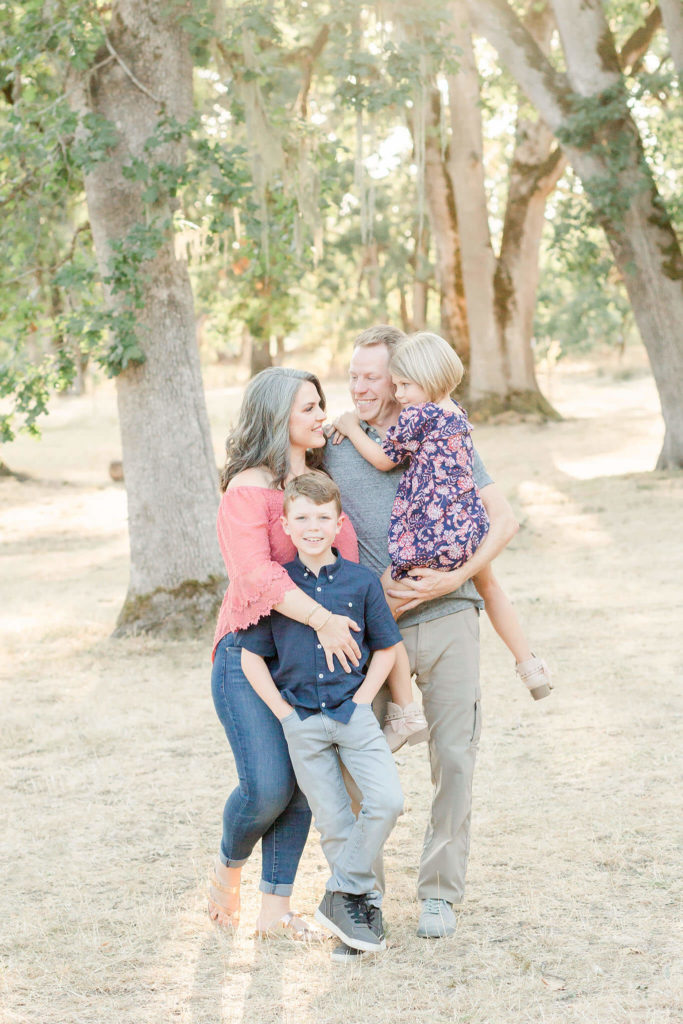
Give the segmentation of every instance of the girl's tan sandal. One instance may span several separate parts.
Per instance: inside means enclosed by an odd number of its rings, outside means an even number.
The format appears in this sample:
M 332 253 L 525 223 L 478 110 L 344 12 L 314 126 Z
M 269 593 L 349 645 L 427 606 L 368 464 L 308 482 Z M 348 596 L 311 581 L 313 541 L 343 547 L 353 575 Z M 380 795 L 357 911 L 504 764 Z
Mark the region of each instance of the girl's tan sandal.
M 549 695 L 553 687 L 549 669 L 545 661 L 532 654 L 531 658 L 516 665 L 516 671 L 536 701 Z
M 327 933 L 306 921 L 302 915 L 295 911 L 289 911 L 278 920 L 265 929 L 256 929 L 253 934 L 253 938 L 262 939 L 283 939 L 300 942 L 323 942 L 329 937 Z
M 221 883 L 214 866 L 212 876 L 209 880 L 209 888 L 208 911 L 211 918 L 222 926 L 235 929 L 239 926 L 240 911 L 239 902 L 236 908 L 230 909 L 221 899 L 221 895 L 233 896 L 240 893 L 240 886 L 226 886 Z

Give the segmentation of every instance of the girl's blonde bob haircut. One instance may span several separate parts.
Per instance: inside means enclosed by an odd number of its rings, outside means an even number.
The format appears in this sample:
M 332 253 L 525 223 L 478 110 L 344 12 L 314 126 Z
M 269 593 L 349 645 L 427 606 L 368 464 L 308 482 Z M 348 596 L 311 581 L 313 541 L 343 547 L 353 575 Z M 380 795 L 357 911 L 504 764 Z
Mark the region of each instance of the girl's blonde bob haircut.
M 417 384 L 426 392 L 430 401 L 435 402 L 452 392 L 461 381 L 464 371 L 463 365 L 459 357 L 447 342 L 437 334 L 429 332 L 418 332 L 408 336 L 393 349 L 390 360 L 390 372 Z

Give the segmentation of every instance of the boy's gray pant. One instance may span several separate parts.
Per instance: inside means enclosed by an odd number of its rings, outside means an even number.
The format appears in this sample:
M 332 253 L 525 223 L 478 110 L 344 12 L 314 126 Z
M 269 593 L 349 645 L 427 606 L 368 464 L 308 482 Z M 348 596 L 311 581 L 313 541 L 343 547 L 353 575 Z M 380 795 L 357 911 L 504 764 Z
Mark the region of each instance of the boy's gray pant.
M 420 899 L 435 897 L 457 904 L 462 903 L 470 841 L 470 826 L 473 776 L 481 729 L 479 670 L 479 614 L 473 607 L 459 612 L 417 624 L 402 630 L 412 672 L 416 673 L 425 715 L 430 728 L 429 751 L 433 789 L 433 798 L 420 863 L 417 894 Z M 389 692 L 385 684 L 375 698 L 374 708 L 379 720 L 383 719 Z M 385 885 L 381 855 L 375 865 L 379 892 L 372 902 L 379 903 Z M 363 788 L 349 780 L 348 785 L 355 807 Z
M 314 714 L 302 720 L 295 711 L 281 721 L 298 783 L 309 802 L 331 872 L 326 889 L 363 895 L 378 889 L 373 864 L 403 809 L 403 796 L 395 763 L 370 704 L 358 704 L 347 724 L 323 714 Z M 354 816 L 342 773 L 341 762 L 363 793 L 359 816 Z

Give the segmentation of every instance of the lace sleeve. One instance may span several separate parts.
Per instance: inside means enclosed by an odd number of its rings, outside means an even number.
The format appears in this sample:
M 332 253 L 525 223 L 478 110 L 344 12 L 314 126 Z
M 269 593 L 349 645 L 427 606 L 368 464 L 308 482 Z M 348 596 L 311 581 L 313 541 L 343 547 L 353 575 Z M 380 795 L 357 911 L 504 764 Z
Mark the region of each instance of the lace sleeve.
M 218 515 L 218 536 L 228 572 L 229 584 L 226 596 L 226 608 L 232 629 L 244 629 L 266 615 L 280 602 L 287 591 L 295 587 L 283 566 L 271 557 L 266 489 L 257 487 L 237 487 L 226 492 L 221 502 Z

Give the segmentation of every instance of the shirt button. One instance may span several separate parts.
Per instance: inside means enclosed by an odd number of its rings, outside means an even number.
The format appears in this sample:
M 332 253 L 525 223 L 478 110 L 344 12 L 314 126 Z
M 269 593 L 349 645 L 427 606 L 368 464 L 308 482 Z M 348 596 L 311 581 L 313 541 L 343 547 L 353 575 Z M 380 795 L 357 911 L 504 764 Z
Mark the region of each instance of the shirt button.
M 322 649 L 322 645 L 321 644 L 317 644 L 317 648 L 318 650 Z
M 324 702 L 322 702 L 321 705 L 322 708 L 325 708 L 326 707 L 326 703 Z
M 353 603 L 352 602 L 348 602 L 348 606 L 351 607 L 353 606 Z
M 319 676 L 320 679 L 324 678 L 324 674 L 322 673 L 320 673 Z
M 318 593 L 319 592 L 321 591 L 321 587 L 317 587 L 316 589 Z
M 331 581 L 332 581 L 334 577 L 331 574 L 329 577 L 330 582 Z

